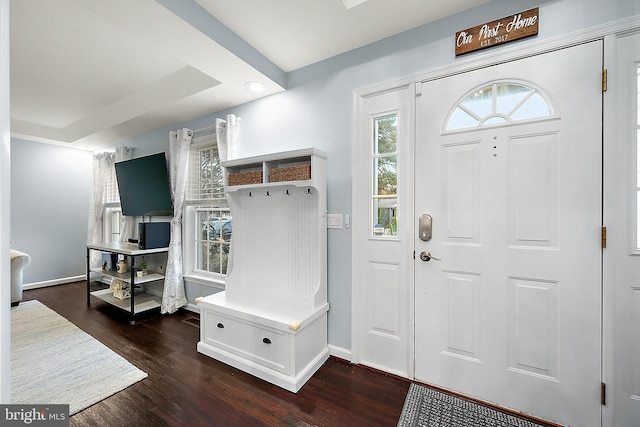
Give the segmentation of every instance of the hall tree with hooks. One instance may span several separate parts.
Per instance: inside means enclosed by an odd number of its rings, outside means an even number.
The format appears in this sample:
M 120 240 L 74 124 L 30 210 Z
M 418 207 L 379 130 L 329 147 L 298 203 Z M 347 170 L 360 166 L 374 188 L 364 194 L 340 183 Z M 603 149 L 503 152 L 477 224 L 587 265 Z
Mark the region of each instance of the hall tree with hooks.
M 326 154 L 317 149 L 310 148 L 222 162 L 227 192 L 234 223 L 234 232 L 225 290 L 198 300 L 201 311 L 201 332 L 197 351 L 296 393 L 330 356 L 327 341 L 327 295 Z

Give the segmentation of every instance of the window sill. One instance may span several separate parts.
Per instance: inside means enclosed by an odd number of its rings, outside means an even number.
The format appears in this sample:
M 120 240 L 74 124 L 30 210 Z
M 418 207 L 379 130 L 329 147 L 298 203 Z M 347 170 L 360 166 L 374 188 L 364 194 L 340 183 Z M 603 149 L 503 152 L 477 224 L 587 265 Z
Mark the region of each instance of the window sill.
M 213 278 L 208 276 L 192 273 L 190 274 L 184 274 L 183 277 L 186 282 L 195 283 L 201 285 L 208 286 L 220 290 L 225 290 L 225 280 L 221 278 Z

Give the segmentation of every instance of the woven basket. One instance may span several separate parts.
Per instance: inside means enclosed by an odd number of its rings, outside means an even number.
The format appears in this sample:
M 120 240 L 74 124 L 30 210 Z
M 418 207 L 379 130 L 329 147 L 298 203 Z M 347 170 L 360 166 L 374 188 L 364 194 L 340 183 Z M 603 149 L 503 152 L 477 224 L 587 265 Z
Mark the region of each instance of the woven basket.
M 292 181 L 307 180 L 311 179 L 311 167 L 310 163 L 305 165 L 294 166 L 279 168 L 271 169 L 269 177 L 270 182 L 281 182 Z
M 241 185 L 255 184 L 259 184 L 263 182 L 263 175 L 262 171 L 245 171 L 247 172 L 230 173 L 228 176 L 228 185 L 232 186 Z

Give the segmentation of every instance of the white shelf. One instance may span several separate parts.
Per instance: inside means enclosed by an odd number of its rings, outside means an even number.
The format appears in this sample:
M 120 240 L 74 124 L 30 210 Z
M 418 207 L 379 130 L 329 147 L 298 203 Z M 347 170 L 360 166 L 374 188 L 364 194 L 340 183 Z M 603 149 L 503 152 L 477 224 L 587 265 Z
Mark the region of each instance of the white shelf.
M 327 155 L 320 150 L 312 148 L 304 149 L 225 161 L 220 163 L 224 168 L 224 176 L 226 192 L 235 192 L 243 189 L 260 188 L 266 189 L 274 187 L 290 186 L 295 187 L 315 187 L 319 186 L 323 188 L 326 184 L 325 160 Z M 307 179 L 286 179 L 282 175 L 288 169 L 307 166 L 311 176 Z M 258 179 L 254 174 L 261 172 L 260 182 L 235 183 L 244 174 L 253 174 L 246 179 Z M 235 177 L 234 184 L 230 183 L 230 175 Z M 279 177 L 272 176 L 272 173 L 280 172 Z
M 305 149 L 293 150 L 289 151 L 256 156 L 236 159 L 228 160 L 221 162 L 221 166 L 228 168 L 229 167 L 245 167 L 248 165 L 260 165 L 264 162 L 290 161 L 292 159 L 306 157 L 317 156 L 323 159 L 327 159 L 327 154 L 321 150 L 314 148 L 307 148 Z
M 148 249 L 139 249 L 138 244 L 125 242 L 111 242 L 107 243 L 87 244 L 87 248 L 105 252 L 110 252 L 132 256 L 146 255 L 158 253 L 168 252 L 168 247 Z
M 155 309 L 161 307 L 161 298 L 147 293 L 137 293 L 135 295 L 134 314 L 138 314 L 146 311 Z M 124 299 L 122 300 L 113 296 L 113 291 L 109 289 L 100 290 L 91 292 L 91 294 L 103 301 L 127 311 L 130 311 L 131 307 L 131 302 L 130 298 Z
M 119 273 L 115 271 L 105 270 L 97 268 L 91 270 L 92 272 L 103 275 L 119 279 L 127 283 L 131 283 L 131 272 L 129 271 L 125 273 Z M 157 273 L 153 272 L 149 272 L 149 273 L 141 277 L 136 276 L 134 280 L 134 284 L 143 284 L 155 281 L 164 279 L 164 275 Z

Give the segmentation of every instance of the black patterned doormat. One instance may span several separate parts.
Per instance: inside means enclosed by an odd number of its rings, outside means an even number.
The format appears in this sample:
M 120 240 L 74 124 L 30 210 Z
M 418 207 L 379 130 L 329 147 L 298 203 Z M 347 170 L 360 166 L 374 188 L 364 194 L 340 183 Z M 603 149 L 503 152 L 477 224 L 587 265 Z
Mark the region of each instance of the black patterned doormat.
M 541 427 L 537 423 L 501 412 L 480 404 L 432 389 L 412 383 L 408 392 L 397 427 L 537 427 Z

